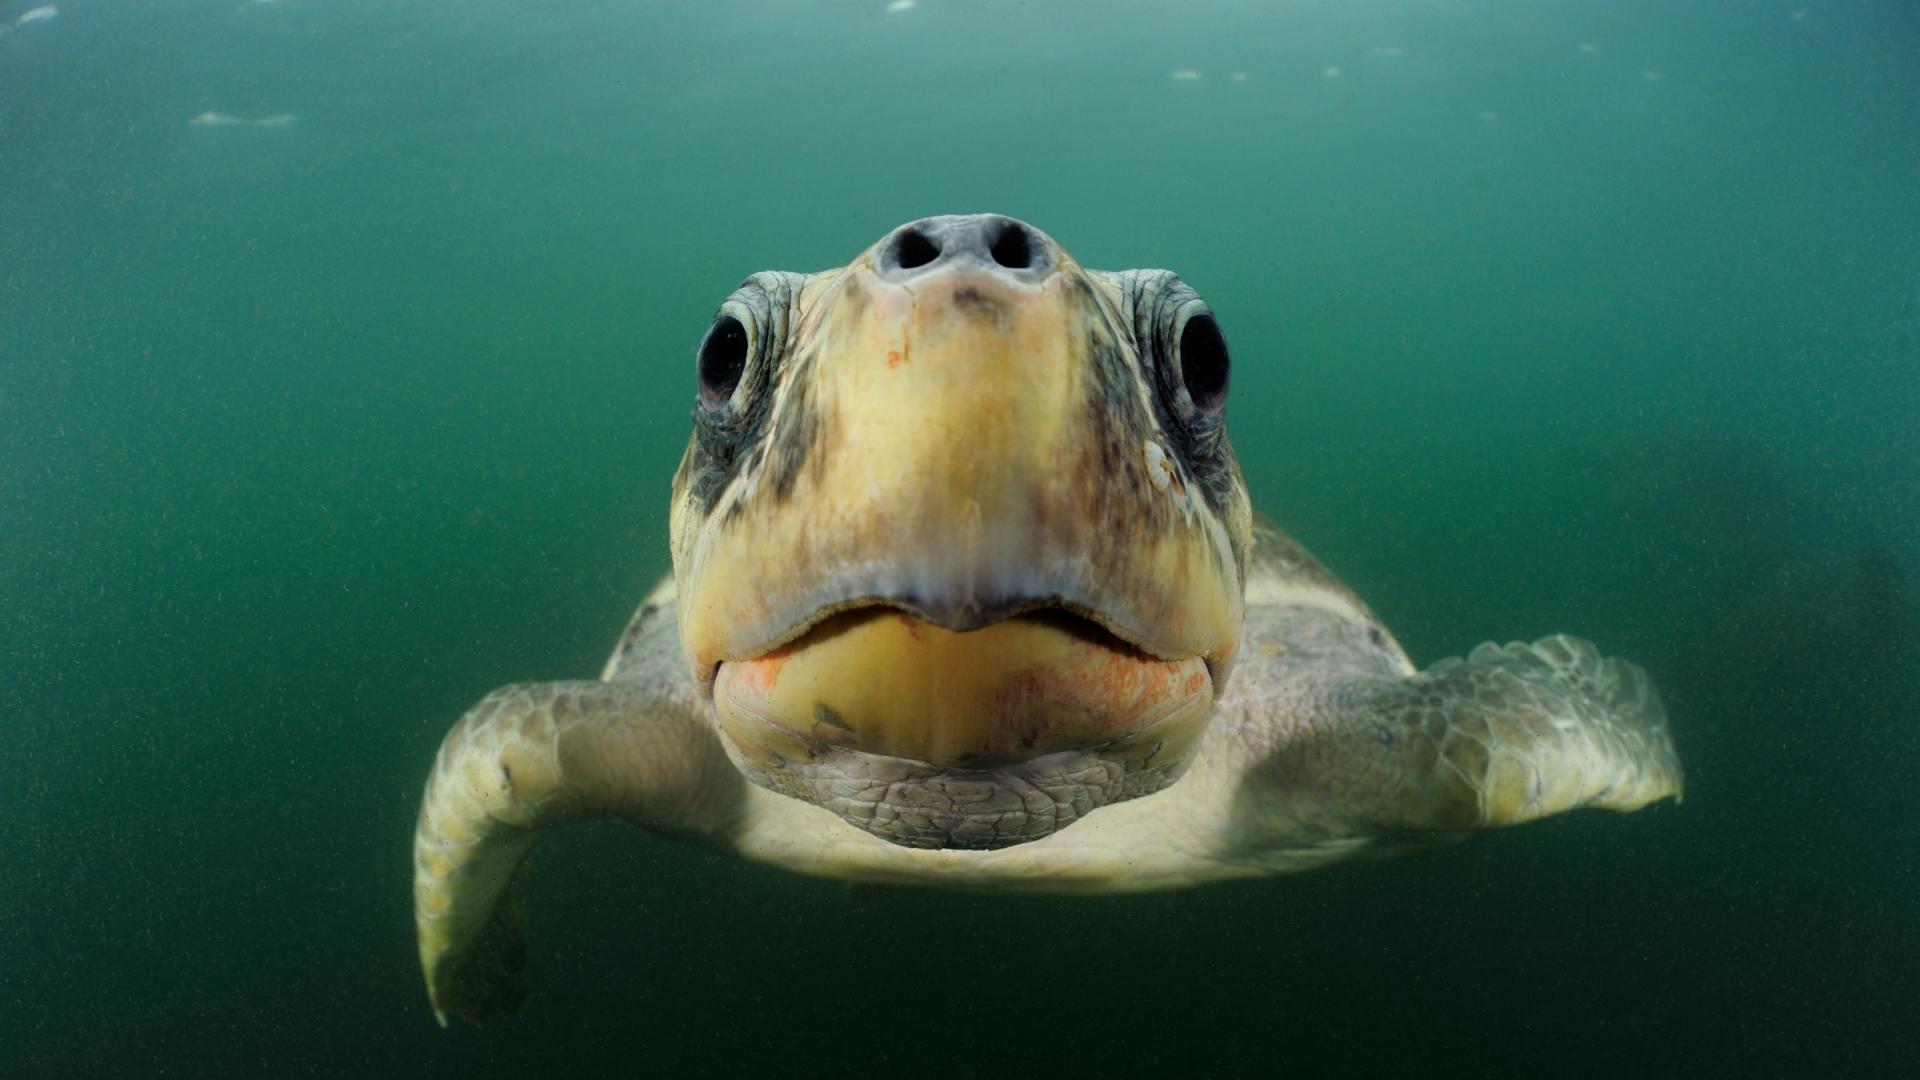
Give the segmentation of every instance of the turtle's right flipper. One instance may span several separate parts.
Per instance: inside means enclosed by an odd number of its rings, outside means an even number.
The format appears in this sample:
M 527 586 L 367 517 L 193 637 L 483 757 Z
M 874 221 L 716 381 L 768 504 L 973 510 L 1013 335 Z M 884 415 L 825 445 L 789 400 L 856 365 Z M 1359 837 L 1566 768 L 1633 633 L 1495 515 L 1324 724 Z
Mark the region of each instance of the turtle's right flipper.
M 519 895 L 522 864 L 541 829 L 586 817 L 614 817 L 666 833 L 709 836 L 730 831 L 740 814 L 745 785 L 701 715 L 690 687 L 662 680 L 563 682 L 509 686 L 495 691 L 467 712 L 445 738 L 428 782 L 414 842 L 416 922 L 421 959 L 431 1002 L 443 1024 L 448 1012 L 477 1022 L 513 1014 L 525 996 L 524 919 Z

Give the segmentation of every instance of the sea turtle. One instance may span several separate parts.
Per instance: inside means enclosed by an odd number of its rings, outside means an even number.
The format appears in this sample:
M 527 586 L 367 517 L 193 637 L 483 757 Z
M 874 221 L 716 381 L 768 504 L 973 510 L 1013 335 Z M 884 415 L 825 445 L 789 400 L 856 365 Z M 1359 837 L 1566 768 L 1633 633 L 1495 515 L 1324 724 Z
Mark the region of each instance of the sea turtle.
M 415 840 L 415 905 L 421 959 L 434 1010 L 482 1021 L 517 1010 L 525 990 L 520 868 L 542 828 L 609 816 L 792 870 L 865 882 L 1074 893 L 1167 889 L 1288 871 L 1433 843 L 1582 806 L 1628 811 L 1681 792 L 1682 774 L 1659 699 L 1642 670 L 1567 635 L 1477 649 L 1419 671 L 1367 607 L 1293 539 L 1254 513 L 1224 426 L 1228 347 L 1211 308 L 1172 272 L 1087 270 L 1040 230 L 1002 215 L 930 217 L 898 227 L 840 270 L 755 273 L 723 302 L 697 350 L 694 428 L 671 493 L 671 575 L 642 602 L 599 680 L 510 685 L 486 696 L 446 736 L 426 788 Z

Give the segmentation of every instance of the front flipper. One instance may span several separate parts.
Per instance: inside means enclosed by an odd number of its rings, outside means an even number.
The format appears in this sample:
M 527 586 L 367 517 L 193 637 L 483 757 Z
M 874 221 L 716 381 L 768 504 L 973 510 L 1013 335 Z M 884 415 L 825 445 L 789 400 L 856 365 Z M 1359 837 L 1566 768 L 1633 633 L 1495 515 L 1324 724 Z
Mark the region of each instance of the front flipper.
M 421 959 L 432 1004 L 443 1025 L 447 1012 L 480 1022 L 516 1012 L 525 994 L 524 918 L 520 896 L 523 863 L 541 829 L 591 817 L 615 817 L 659 831 L 693 837 L 725 835 L 736 825 L 745 796 L 744 780 L 729 762 L 682 677 L 516 685 L 498 689 L 472 708 L 446 736 L 427 786 L 414 841 L 416 923 Z
M 1353 774 L 1368 824 L 1391 828 L 1446 830 L 1512 825 L 1583 806 L 1631 812 L 1663 797 L 1682 795 L 1683 775 L 1659 697 L 1643 670 L 1622 660 L 1603 657 L 1589 642 L 1558 634 L 1529 644 L 1480 645 L 1464 661 L 1453 657 L 1405 679 L 1352 681 L 1336 691 L 1344 764 Z
M 1428 842 L 1473 829 L 1518 824 L 1582 806 L 1627 812 L 1682 791 L 1683 776 L 1660 701 L 1644 671 L 1627 662 L 1603 657 L 1587 642 L 1560 634 L 1530 644 L 1480 645 L 1465 659 L 1446 659 L 1419 673 L 1338 674 L 1322 681 L 1305 669 L 1291 677 L 1280 667 L 1271 679 L 1271 740 L 1236 791 L 1234 845 L 1240 857 L 1287 868 L 1319 864 L 1356 841 Z

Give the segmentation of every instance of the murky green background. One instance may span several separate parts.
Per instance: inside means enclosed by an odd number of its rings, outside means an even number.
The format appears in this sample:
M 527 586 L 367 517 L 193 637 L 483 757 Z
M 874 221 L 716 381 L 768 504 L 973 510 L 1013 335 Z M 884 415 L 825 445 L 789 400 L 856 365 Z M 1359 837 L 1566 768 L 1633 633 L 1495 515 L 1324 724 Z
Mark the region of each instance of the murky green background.
M 62 0 L 49 20 L 10 0 L 0 52 L 0 1065 L 9 1076 L 773 1074 L 855 1076 L 1430 1074 L 1888 1075 L 1913 1067 L 1920 982 L 1920 600 L 1920 13 L 1907 2 L 968 3 L 961 0 L 638 4 Z M 560 832 L 541 847 L 532 892 L 535 997 L 521 1019 L 495 1028 L 434 1028 L 412 950 L 408 845 L 420 784 L 445 726 L 496 683 L 593 675 L 642 589 L 665 568 L 665 492 L 692 406 L 692 348 L 717 302 L 751 270 L 832 266 L 913 216 L 990 209 L 1027 218 L 1097 267 L 1172 266 L 1211 299 L 1237 351 L 1232 427 L 1258 501 L 1367 595 L 1421 663 L 1494 639 L 1572 630 L 1645 663 L 1665 689 L 1691 776 L 1688 802 L 1628 817 L 1575 815 L 1415 858 L 1165 896 L 1064 902 L 897 891 L 870 899 L 603 824 Z M 282 126 L 190 124 L 208 111 Z

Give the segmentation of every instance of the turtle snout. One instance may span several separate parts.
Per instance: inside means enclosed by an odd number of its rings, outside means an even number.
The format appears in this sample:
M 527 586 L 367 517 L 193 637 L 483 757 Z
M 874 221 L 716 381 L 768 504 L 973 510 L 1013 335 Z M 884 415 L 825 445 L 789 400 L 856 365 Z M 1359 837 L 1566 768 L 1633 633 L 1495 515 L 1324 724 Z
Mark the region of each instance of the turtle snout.
M 964 266 L 982 269 L 1025 285 L 1039 284 L 1054 272 L 1058 264 L 1055 243 L 1042 232 L 1016 219 L 994 214 L 933 216 L 900 226 L 879 244 L 873 260 L 876 275 L 883 281 L 901 285 L 943 268 Z

